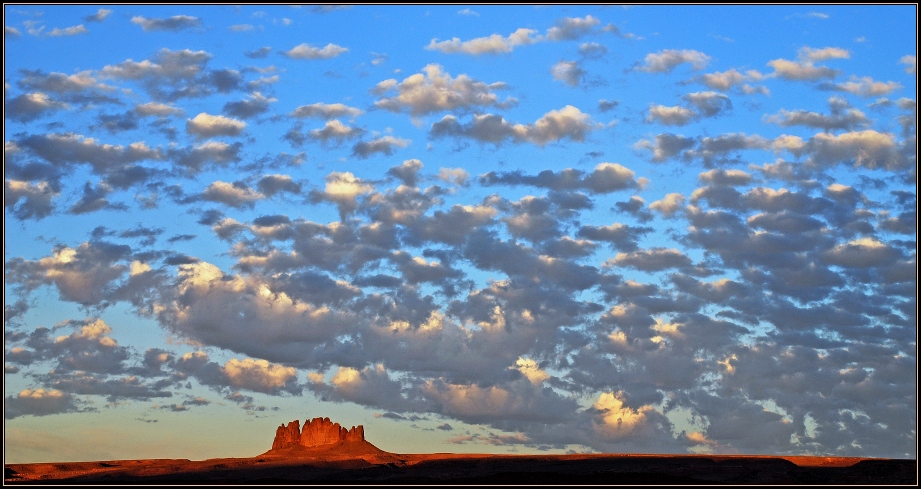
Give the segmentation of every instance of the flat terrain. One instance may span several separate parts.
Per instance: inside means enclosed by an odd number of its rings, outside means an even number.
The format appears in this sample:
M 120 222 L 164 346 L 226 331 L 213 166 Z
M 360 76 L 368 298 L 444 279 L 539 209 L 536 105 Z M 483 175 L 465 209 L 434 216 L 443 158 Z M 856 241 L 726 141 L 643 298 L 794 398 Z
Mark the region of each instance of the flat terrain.
M 917 460 L 847 458 L 684 455 L 679 456 L 630 454 L 544 455 L 397 454 L 380 451 L 370 444 L 366 447 L 343 444 L 336 449 L 287 451 L 270 451 L 254 458 L 233 458 L 198 461 L 168 459 L 26 464 L 6 464 L 5 485 L 32 484 L 299 484 L 516 484 L 542 485 L 603 484 L 846 484 L 917 485 Z

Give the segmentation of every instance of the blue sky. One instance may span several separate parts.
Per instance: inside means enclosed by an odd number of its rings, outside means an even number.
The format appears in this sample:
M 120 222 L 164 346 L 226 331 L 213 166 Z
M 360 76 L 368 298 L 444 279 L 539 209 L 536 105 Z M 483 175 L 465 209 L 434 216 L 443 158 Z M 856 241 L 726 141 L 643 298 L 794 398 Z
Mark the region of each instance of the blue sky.
M 7 462 L 251 456 L 269 449 L 276 425 L 323 415 L 347 426 L 363 424 L 369 440 L 388 451 L 530 453 L 604 452 L 797 454 L 916 457 L 916 6 L 413 7 L 409 6 L 5 6 L 5 445 Z

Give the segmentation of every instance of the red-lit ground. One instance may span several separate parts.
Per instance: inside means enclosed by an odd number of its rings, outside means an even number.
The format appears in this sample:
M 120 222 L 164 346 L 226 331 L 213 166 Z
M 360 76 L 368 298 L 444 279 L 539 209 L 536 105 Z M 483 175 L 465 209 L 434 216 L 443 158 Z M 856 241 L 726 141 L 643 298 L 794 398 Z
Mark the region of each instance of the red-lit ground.
M 27 464 L 6 465 L 5 484 L 186 483 L 237 483 L 260 484 L 305 483 L 430 484 L 804 484 L 916 484 L 916 460 L 871 459 L 827 457 L 606 454 L 555 455 L 425 454 L 397 454 L 381 451 L 368 442 L 339 443 L 328 447 L 274 450 L 252 458 L 233 458 L 196 461 L 169 459 Z

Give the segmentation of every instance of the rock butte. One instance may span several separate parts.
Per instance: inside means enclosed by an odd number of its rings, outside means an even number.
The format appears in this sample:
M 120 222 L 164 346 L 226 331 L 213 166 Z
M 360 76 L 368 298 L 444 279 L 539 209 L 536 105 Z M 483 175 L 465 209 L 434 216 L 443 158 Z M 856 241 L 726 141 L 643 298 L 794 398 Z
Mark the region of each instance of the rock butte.
M 286 425 L 282 424 L 277 428 L 275 438 L 272 445 L 272 450 L 278 450 L 302 446 L 309 448 L 336 444 L 340 442 L 365 442 L 363 425 L 354 426 L 350 429 L 341 426 L 337 423 L 333 423 L 330 419 L 317 417 L 306 421 L 301 430 L 299 420 L 294 420 Z

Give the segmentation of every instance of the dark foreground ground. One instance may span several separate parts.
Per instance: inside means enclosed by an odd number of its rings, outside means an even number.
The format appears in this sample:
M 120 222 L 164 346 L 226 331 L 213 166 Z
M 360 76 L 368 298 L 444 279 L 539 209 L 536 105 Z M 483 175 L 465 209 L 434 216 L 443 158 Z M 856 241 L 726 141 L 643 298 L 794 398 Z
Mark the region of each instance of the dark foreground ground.
M 798 457 L 612 455 L 572 455 L 516 456 L 441 454 L 403 455 L 384 452 L 363 456 L 283 456 L 268 452 L 259 457 L 197 461 L 181 460 L 147 460 L 29 464 L 10 464 L 5 467 L 5 485 L 40 484 L 334 484 L 431 484 L 600 485 L 644 484 L 687 485 L 704 484 L 822 484 L 916 485 L 918 481 L 917 460 Z

